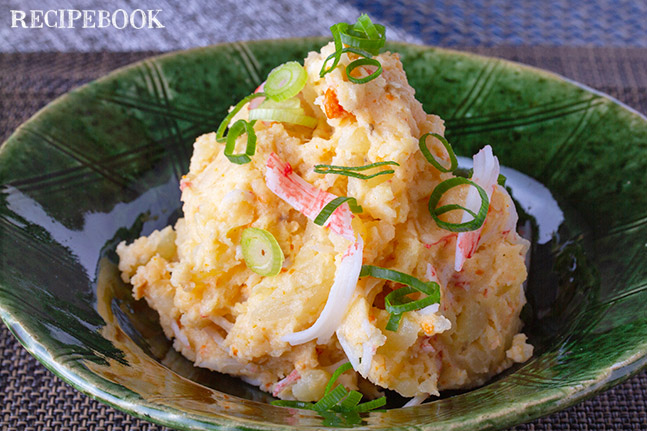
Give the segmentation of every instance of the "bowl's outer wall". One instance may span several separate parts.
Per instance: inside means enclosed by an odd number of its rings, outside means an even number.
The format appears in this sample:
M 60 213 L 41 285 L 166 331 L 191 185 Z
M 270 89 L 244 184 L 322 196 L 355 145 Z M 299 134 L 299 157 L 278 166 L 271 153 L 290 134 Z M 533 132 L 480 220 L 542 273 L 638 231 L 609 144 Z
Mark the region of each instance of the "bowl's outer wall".
M 259 429 L 322 425 L 319 418 L 307 412 L 294 413 L 251 400 L 241 400 L 190 381 L 150 358 L 121 319 L 133 310 L 117 311 L 110 300 L 124 294 L 113 263 L 115 244 L 165 226 L 176 218 L 180 209 L 178 181 L 188 168 L 194 138 L 215 129 L 230 106 L 254 90 L 273 67 L 287 60 L 300 59 L 323 44 L 324 39 L 310 39 L 224 44 L 152 58 L 120 70 L 57 99 L 20 127 L 0 149 L 0 315 L 23 344 L 49 368 L 84 392 L 138 416 L 179 428 L 232 426 Z M 559 287 L 554 322 L 545 321 L 544 345 L 528 363 L 482 388 L 419 407 L 370 414 L 365 427 L 417 427 L 439 429 L 490 429 L 525 421 L 567 406 L 635 373 L 644 365 L 647 340 L 647 192 L 647 120 L 612 100 L 548 73 L 501 60 L 427 47 L 393 44 L 426 111 L 435 113 L 446 119 L 447 135 L 458 154 L 469 155 L 489 143 L 502 163 L 537 178 L 572 208 L 577 223 L 569 227 L 568 249 L 555 256 Z

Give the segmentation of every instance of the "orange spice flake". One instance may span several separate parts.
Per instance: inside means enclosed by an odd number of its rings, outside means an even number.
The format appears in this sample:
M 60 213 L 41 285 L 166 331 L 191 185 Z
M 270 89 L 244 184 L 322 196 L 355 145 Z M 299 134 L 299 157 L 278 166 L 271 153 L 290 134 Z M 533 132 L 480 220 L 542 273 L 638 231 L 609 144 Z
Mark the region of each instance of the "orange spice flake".
M 337 96 L 333 88 L 328 88 L 325 93 L 324 100 L 324 105 L 326 116 L 329 118 L 339 118 L 350 115 L 339 103 Z

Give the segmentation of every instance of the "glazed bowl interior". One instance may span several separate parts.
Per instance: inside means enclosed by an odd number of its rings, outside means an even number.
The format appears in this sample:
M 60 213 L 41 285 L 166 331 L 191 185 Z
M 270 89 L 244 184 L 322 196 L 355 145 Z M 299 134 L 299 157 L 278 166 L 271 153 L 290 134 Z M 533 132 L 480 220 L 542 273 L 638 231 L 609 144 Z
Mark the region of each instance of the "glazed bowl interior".
M 399 52 L 410 81 L 426 111 L 446 119 L 447 136 L 459 155 L 469 156 L 488 143 L 511 174 L 508 181 L 514 196 L 531 195 L 520 208 L 521 218 L 534 231 L 527 288 L 528 304 L 521 313 L 536 354 L 527 362 L 514 367 L 480 388 L 449 394 L 419 407 L 398 408 L 404 401 L 393 396 L 389 409 L 356 419 L 341 416 L 321 417 L 312 412 L 270 406 L 270 396 L 232 377 L 197 368 L 174 351 L 158 325 L 156 313 L 133 297 L 117 271 L 116 245 L 169 225 L 182 215 L 178 181 L 187 170 L 195 137 L 215 129 L 231 105 L 254 90 L 273 67 L 288 60 L 299 60 L 326 42 L 323 38 L 226 44 L 164 55 L 126 67 L 57 99 L 20 127 L 0 149 L 0 250 L 0 316 L 25 347 L 55 373 L 83 392 L 137 416 L 180 429 L 231 427 L 269 429 L 339 426 L 379 428 L 487 429 L 512 425 L 561 409 L 629 377 L 644 366 L 647 347 L 647 173 L 647 119 L 608 97 L 547 72 L 496 59 L 421 46 L 390 44 L 389 49 Z M 537 187 L 523 189 L 528 180 Z

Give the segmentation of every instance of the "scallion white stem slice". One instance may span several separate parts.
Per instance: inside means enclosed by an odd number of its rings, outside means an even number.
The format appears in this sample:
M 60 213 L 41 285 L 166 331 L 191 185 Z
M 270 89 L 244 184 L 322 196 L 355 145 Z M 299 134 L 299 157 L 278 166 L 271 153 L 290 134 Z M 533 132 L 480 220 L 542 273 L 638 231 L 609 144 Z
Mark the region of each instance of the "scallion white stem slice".
M 241 241 L 242 252 L 245 262 L 249 269 L 263 276 L 276 276 L 280 271 L 284 261 L 284 255 L 278 243 L 272 234 L 266 230 L 257 228 L 247 228 L 242 232 Z
M 313 128 L 317 125 L 317 119 L 306 115 L 300 103 L 300 99 L 292 98 L 279 102 L 269 99 L 267 99 L 256 108 L 249 110 L 249 120 L 259 120 L 264 121 L 289 123 L 303 126 Z
M 268 97 L 278 102 L 289 99 L 297 95 L 305 86 L 307 79 L 307 74 L 304 68 L 297 61 L 290 61 L 279 66 L 271 71 L 264 86 L 264 91 Z

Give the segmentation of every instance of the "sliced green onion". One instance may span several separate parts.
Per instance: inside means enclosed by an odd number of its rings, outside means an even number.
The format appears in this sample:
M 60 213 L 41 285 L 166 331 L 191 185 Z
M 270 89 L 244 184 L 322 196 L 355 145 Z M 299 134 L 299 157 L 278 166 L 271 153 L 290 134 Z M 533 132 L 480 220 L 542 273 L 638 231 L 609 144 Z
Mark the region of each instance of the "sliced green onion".
M 350 411 L 354 410 L 357 405 L 360 401 L 362 397 L 361 393 L 353 389 L 342 401 L 340 404 L 341 410 L 346 411 Z
M 299 125 L 311 128 L 317 126 L 317 119 L 306 115 L 305 112 L 301 106 L 300 102 L 296 97 L 279 102 L 267 99 L 257 108 L 250 110 L 249 115 L 250 120 L 272 121 L 288 123 Z
M 317 119 L 313 117 L 307 116 L 299 112 L 288 110 L 271 110 L 259 108 L 250 111 L 250 119 L 256 120 L 287 123 L 304 126 L 310 128 L 314 128 L 317 124 Z
M 396 332 L 399 326 L 400 322 L 402 318 L 402 314 L 391 314 L 386 326 L 385 325 L 385 329 L 391 331 Z
M 225 156 L 233 163 L 238 164 L 245 164 L 251 162 L 251 156 L 255 155 L 256 143 L 256 135 L 253 128 L 255 121 L 248 122 L 242 119 L 237 121 L 232 125 L 226 138 L 226 143 L 224 151 Z M 236 144 L 236 139 L 244 133 L 247 133 L 247 141 L 245 153 L 237 154 L 233 154 Z
M 341 374 L 352 369 L 350 362 L 346 362 L 337 368 L 329 380 L 325 388 L 323 397 L 317 403 L 285 400 L 276 400 L 271 402 L 272 405 L 285 407 L 314 410 L 322 416 L 332 423 L 338 423 L 336 416 L 329 416 L 335 412 L 340 412 L 346 414 L 353 414 L 352 418 L 354 422 L 361 423 L 358 413 L 371 411 L 386 404 L 386 397 L 382 397 L 377 399 L 360 404 L 358 404 L 362 397 L 361 393 L 355 390 L 348 391 L 342 384 L 332 388 Z
M 339 23 L 330 27 L 330 29 L 334 39 L 335 49 L 335 53 L 327 58 L 322 65 L 322 68 L 320 72 L 320 77 L 322 77 L 336 68 L 341 58 L 342 52 L 343 47 L 340 35 L 340 26 L 346 23 Z M 331 58 L 334 58 L 333 64 L 328 68 L 326 68 L 326 65 Z
M 358 205 L 356 199 L 352 197 L 345 197 L 341 196 L 343 197 L 338 197 L 329 202 L 321 211 L 317 216 L 313 222 L 318 225 L 323 226 L 327 220 L 337 208 L 343 204 L 343 203 L 348 202 L 350 209 L 353 213 L 359 213 L 363 211 L 362 207 Z
M 333 373 L 327 384 L 325 388 L 324 393 L 325 394 L 329 393 L 332 389 L 333 386 L 341 374 L 352 369 L 352 365 L 350 362 L 346 362 L 338 367 Z
M 259 108 L 266 109 L 271 109 L 294 110 L 298 110 L 304 112 L 301 103 L 300 99 L 294 97 L 279 102 L 268 98 L 264 101 L 256 108 L 250 111 L 252 112 Z
M 342 55 L 340 54 L 351 52 L 366 58 L 370 58 L 371 54 L 367 52 L 360 49 L 350 47 L 346 47 L 329 55 L 326 59 L 323 64 L 322 73 L 326 64 L 332 59 L 337 57 Z M 327 73 L 332 70 L 328 70 L 323 74 Z M 336 67 L 337 64 L 333 65 Z M 329 68 L 333 69 L 334 67 Z
M 233 117 L 250 101 L 255 98 L 260 97 L 266 97 L 265 93 L 259 92 L 250 95 L 242 99 L 234 108 L 223 120 L 219 126 L 216 133 L 216 138 L 217 142 L 225 142 L 226 138 L 225 133 Z
M 413 276 L 399 271 L 371 265 L 363 265 L 360 273 L 360 277 L 365 276 L 370 276 L 391 281 L 409 286 L 421 292 L 430 294 L 429 291 L 434 289 L 433 286 L 438 284 L 433 282 L 424 282 Z
M 330 410 L 334 406 L 340 402 L 344 397 L 348 395 L 348 392 L 344 386 L 339 385 L 325 395 L 318 402 L 314 404 L 313 409 L 319 411 L 325 411 Z
M 436 133 L 426 133 L 420 138 L 419 142 L 419 146 L 420 150 L 428 162 L 432 164 L 435 168 L 442 172 L 450 172 L 455 171 L 458 165 L 456 156 L 451 145 L 444 137 Z M 449 155 L 450 159 L 450 165 L 448 169 L 442 166 L 431 153 L 426 144 L 426 139 L 428 136 L 432 136 L 441 141 L 441 142 Z
M 272 276 L 277 275 L 280 271 L 284 261 L 284 255 L 278 243 L 272 234 L 264 229 L 254 228 L 247 228 L 242 232 L 241 241 L 242 252 L 246 264 L 248 268 L 257 273 L 264 276 Z
M 279 66 L 272 70 L 269 75 L 264 86 L 264 91 L 268 97 L 276 101 L 281 101 L 289 99 L 297 95 L 305 86 L 307 79 L 307 74 L 303 66 L 295 61 L 290 61 Z
M 386 404 L 386 397 L 382 395 L 382 397 L 369 401 L 356 405 L 355 411 L 359 413 L 373 410 L 383 406 Z
M 391 315 L 388 323 L 385 329 L 392 331 L 397 331 L 403 312 L 418 310 L 440 301 L 440 286 L 434 281 L 424 282 L 408 274 L 398 271 L 370 265 L 363 265 L 360 273 L 360 277 L 367 276 L 383 279 L 406 285 L 408 287 L 403 287 L 390 292 L 385 298 L 385 308 Z M 415 301 L 405 297 L 415 292 L 420 292 L 426 294 L 425 297 Z
M 439 301 L 439 291 L 437 290 L 430 289 L 426 292 L 428 296 L 418 300 L 413 301 L 406 298 L 406 295 L 419 291 L 411 287 L 404 287 L 390 292 L 385 298 L 385 310 L 392 314 L 401 314 L 408 311 L 413 311 L 424 308 Z
M 380 35 L 378 30 L 370 18 L 367 14 L 362 14 L 357 20 L 356 24 L 354 25 L 354 29 L 361 31 L 368 36 L 369 39 L 373 40 L 382 38 L 384 35 L 384 30 Z
M 431 195 L 428 204 L 428 208 L 431 215 L 439 227 L 454 232 L 463 232 L 477 230 L 483 225 L 489 208 L 489 200 L 487 194 L 484 189 L 474 182 L 466 178 L 460 177 L 455 177 L 444 181 L 436 186 Z M 435 208 L 445 192 L 452 188 L 466 184 L 476 188 L 481 199 L 481 205 L 477 214 L 470 209 L 457 204 L 450 204 Z M 469 221 L 461 223 L 451 223 L 443 221 L 439 217 L 440 215 L 453 210 L 464 210 L 474 218 Z
M 379 54 L 379 50 L 384 46 L 386 39 L 384 26 L 377 24 L 373 24 L 370 18 L 366 14 L 362 14 L 353 26 L 343 23 L 340 29 L 340 38 L 343 43 L 351 47 L 359 48 L 369 52 L 373 55 Z
M 346 74 L 348 78 L 351 82 L 359 84 L 363 84 L 368 82 L 376 78 L 381 74 L 382 70 L 381 63 L 377 60 L 370 58 L 363 58 L 352 61 L 346 68 Z M 355 68 L 365 65 L 377 66 L 377 68 L 374 72 L 367 76 L 362 78 L 356 78 L 351 75 L 351 73 Z
M 314 172 L 321 174 L 334 174 L 347 176 L 365 180 L 381 175 L 392 174 L 396 171 L 389 169 L 385 170 L 369 175 L 357 173 L 357 171 L 362 171 L 386 165 L 391 165 L 400 166 L 397 162 L 389 161 L 384 161 L 382 162 L 378 162 L 367 165 L 356 167 L 339 166 L 335 165 L 320 164 L 314 166 Z
M 386 39 L 386 31 L 384 26 L 377 24 L 373 24 L 370 18 L 366 14 L 362 14 L 354 25 L 341 22 L 330 27 L 334 39 L 335 47 L 335 52 L 324 61 L 320 73 L 321 78 L 336 68 L 340 61 L 341 55 L 345 52 L 353 52 L 367 58 L 356 65 L 354 61 L 346 68 L 346 73 L 351 82 L 360 83 L 366 83 L 375 78 L 381 73 L 382 69 L 377 60 L 370 59 L 371 56 L 379 54 L 380 49 L 384 46 Z M 372 74 L 365 78 L 357 79 L 350 76 L 350 72 L 361 65 L 378 65 L 378 70 Z M 332 64 L 328 67 L 330 60 L 333 60 Z M 348 48 L 343 47 L 344 43 Z M 365 60 L 371 60 L 369 63 Z

